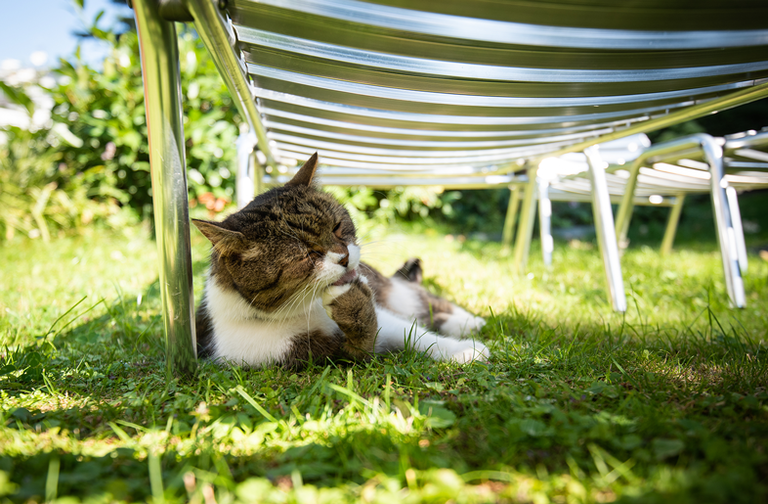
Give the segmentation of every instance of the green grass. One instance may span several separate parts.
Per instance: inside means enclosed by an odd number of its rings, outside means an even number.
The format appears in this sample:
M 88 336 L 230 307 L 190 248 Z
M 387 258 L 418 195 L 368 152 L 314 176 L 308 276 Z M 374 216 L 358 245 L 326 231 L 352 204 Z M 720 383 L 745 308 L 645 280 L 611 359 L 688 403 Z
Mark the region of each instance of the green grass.
M 447 238 L 432 231 L 385 235 L 368 232 L 364 258 L 389 273 L 410 256 L 422 256 L 428 286 L 489 319 L 481 336 L 495 352 L 489 364 L 462 366 L 432 362 L 413 352 L 379 357 L 365 364 L 318 364 L 298 374 L 277 369 L 255 370 L 201 364 L 195 380 L 166 380 L 155 268 L 156 248 L 143 229 L 54 240 L 55 242 L 15 241 L 0 251 L 0 501 L 25 502 L 61 501 L 244 502 L 672 502 L 759 502 L 768 498 L 768 347 L 768 263 L 753 255 L 745 282 L 750 307 L 740 311 L 728 308 L 719 257 L 713 244 L 679 250 L 665 260 L 647 246 L 628 250 L 621 260 L 630 307 L 626 316 L 613 313 L 607 303 L 600 260 L 592 244 L 557 244 L 552 269 L 543 268 L 534 245 L 528 277 L 516 278 L 497 244 Z M 206 243 L 196 234 L 193 245 L 198 300 L 206 259 Z

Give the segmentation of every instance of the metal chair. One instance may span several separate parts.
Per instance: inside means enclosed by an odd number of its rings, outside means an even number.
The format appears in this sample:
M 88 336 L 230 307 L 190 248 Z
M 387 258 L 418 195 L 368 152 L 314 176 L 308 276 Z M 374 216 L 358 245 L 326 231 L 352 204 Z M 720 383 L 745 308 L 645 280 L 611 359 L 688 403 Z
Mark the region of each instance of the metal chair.
M 448 2 L 417 0 L 402 5 L 386 0 L 133 0 L 142 56 L 158 242 L 161 257 L 160 280 L 170 369 L 193 370 L 195 349 L 184 156 L 175 29 L 173 21 L 193 21 L 250 129 L 240 151 L 253 154 L 252 181 L 260 185 L 265 177 L 289 176 L 296 162 L 319 150 L 327 181 L 361 184 L 443 183 L 457 187 L 483 187 L 494 184 L 523 184 L 524 194 L 514 253 L 519 270 L 524 268 L 532 224 L 536 171 L 542 158 L 584 151 L 593 165 L 600 164 L 596 144 L 663 127 L 768 96 L 768 5 L 762 0 L 745 0 L 736 4 L 709 2 L 694 11 L 681 13 L 684 2 L 634 2 L 630 4 L 510 3 L 508 8 L 496 1 Z M 592 169 L 592 197 L 601 228 L 614 229 L 604 171 Z M 601 249 L 612 249 L 609 239 L 601 239 Z M 606 265 L 609 278 L 618 274 Z
M 768 188 L 768 156 L 759 149 L 768 147 L 768 132 L 757 133 L 753 131 L 734 135 L 726 139 L 699 134 L 651 146 L 647 136 L 638 135 L 599 146 L 602 166 L 611 203 L 620 203 L 617 214 L 615 235 L 620 247 L 626 246 L 626 236 L 634 205 L 670 206 L 671 210 L 661 247 L 661 254 L 668 254 L 671 250 L 685 197 L 690 193 L 707 193 L 711 196 L 727 288 L 732 304 L 744 308 L 746 301 L 741 275 L 747 268 L 747 254 L 736 193 L 746 190 Z M 551 262 L 551 239 L 548 210 L 550 200 L 587 201 L 593 191 L 590 176 L 590 160 L 586 154 L 571 153 L 557 158 L 547 158 L 540 164 L 537 179 L 541 236 L 545 265 Z M 620 297 L 614 302 L 622 303 L 623 283 L 618 273 L 610 279 L 614 283 L 610 293 Z M 597 226 L 598 237 L 606 231 Z M 612 262 L 612 257 L 603 257 L 606 263 Z M 614 253 L 612 246 L 603 250 Z
M 708 192 L 711 196 L 714 216 L 728 294 L 733 305 L 742 309 L 747 303 L 741 273 L 747 269 L 747 254 L 739 209 L 737 192 L 768 187 L 768 154 L 760 150 L 768 147 L 768 132 L 757 133 L 753 131 L 726 138 L 715 138 L 703 133 L 655 145 L 645 150 L 622 175 L 627 178 L 622 200 L 617 213 L 616 232 L 620 242 L 625 240 L 635 200 L 639 193 L 650 198 L 674 197 L 676 200 L 662 244 L 662 253 L 668 253 L 671 249 L 677 224 L 686 193 Z

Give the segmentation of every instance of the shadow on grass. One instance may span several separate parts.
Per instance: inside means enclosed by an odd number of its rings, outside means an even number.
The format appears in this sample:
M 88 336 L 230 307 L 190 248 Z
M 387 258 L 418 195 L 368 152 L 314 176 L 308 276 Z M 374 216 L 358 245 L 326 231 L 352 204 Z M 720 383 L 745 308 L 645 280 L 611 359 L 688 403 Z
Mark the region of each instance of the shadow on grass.
M 15 454 L 2 453 L 0 467 L 19 488 L 13 500 L 43 500 L 52 469 L 58 473 L 57 494 L 83 497 L 111 494 L 117 499 L 144 500 L 151 495 L 149 452 L 156 448 L 166 495 L 185 499 L 184 474 L 191 471 L 230 491 L 250 476 L 266 477 L 276 485 L 292 485 L 297 472 L 305 482 L 328 488 L 343 484 L 361 485 L 379 473 L 406 483 L 405 471 L 447 466 L 461 473 L 476 470 L 508 475 L 504 485 L 521 473 L 549 483 L 565 475 L 598 492 L 629 502 L 758 502 L 766 496 L 768 423 L 765 414 L 768 398 L 764 339 L 736 327 L 724 327 L 710 310 L 701 315 L 710 319 L 705 328 L 601 322 L 548 324 L 537 312 L 512 309 L 491 319 L 481 336 L 491 344 L 494 356 L 489 365 L 458 366 L 436 363 L 409 352 L 351 366 L 312 366 L 301 373 L 277 369 L 253 370 L 202 363 L 194 381 L 166 381 L 159 312 L 159 290 L 156 282 L 143 291 L 141 304 L 121 299 L 109 306 L 104 315 L 83 322 L 43 343 L 21 348 L 6 356 L 0 376 L 4 394 L 10 397 L 37 397 L 3 415 L 6 427 L 20 440 L 36 435 L 46 440 Z M 386 392 L 406 419 L 407 434 L 383 429 L 364 412 L 345 410 L 353 401 L 336 393 L 331 384 L 383 402 Z M 443 423 L 417 429 L 418 414 L 407 411 L 428 401 L 443 408 Z M 274 421 L 233 391 L 239 386 L 252 396 Z M 340 418 L 349 423 L 346 431 L 332 432 L 331 425 Z
M 155 280 L 135 299 L 126 299 L 118 290 L 118 299 L 107 306 L 102 300 L 90 306 L 83 305 L 84 298 L 53 323 L 47 333 L 37 337 L 37 343 L 6 350 L 0 363 L 0 380 L 6 393 L 14 395 L 44 388 L 57 392 L 69 394 L 91 396 L 114 385 L 110 382 L 119 379 L 127 369 L 130 374 L 146 369 L 162 368 L 164 357 L 159 281 Z M 72 367 L 80 379 L 61 380 L 51 369 Z M 199 277 L 207 267 L 207 261 L 194 261 L 193 273 Z M 93 317 L 90 312 L 103 304 L 106 313 Z

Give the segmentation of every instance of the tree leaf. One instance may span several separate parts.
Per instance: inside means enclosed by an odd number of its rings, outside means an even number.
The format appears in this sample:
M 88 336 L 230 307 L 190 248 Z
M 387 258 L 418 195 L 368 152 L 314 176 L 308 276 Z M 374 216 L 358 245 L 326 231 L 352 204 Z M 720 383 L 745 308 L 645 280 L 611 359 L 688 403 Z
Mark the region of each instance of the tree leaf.
M 35 104 L 22 88 L 18 87 L 13 87 L 4 82 L 0 81 L 0 89 L 6 96 L 8 100 L 17 105 L 24 107 L 31 116 L 34 112 Z

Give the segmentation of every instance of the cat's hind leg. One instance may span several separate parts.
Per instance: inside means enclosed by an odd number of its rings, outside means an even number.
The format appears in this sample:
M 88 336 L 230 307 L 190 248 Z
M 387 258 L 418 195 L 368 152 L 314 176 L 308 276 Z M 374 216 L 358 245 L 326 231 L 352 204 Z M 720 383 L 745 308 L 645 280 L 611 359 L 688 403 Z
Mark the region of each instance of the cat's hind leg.
M 389 308 L 408 319 L 416 315 L 420 323 L 443 335 L 457 339 L 469 336 L 473 333 L 479 332 L 485 324 L 485 319 L 473 315 L 462 308 L 437 295 L 431 293 L 422 284 L 423 278 L 422 261 L 417 258 L 410 258 L 391 278 L 392 286 L 388 302 Z
M 474 333 L 479 332 L 484 326 L 486 322 L 483 318 L 475 316 L 455 304 L 451 303 L 451 308 L 450 312 L 440 312 L 432 315 L 432 321 L 430 325 L 436 329 L 439 333 L 452 338 L 459 339 L 467 337 Z
M 483 343 L 470 339 L 458 340 L 445 337 L 428 330 L 417 323 L 404 319 L 385 309 L 377 307 L 376 312 L 379 329 L 375 344 L 375 353 L 382 353 L 403 350 L 407 347 L 425 353 L 436 360 L 464 363 L 475 361 L 486 361 L 490 356 L 490 351 Z

